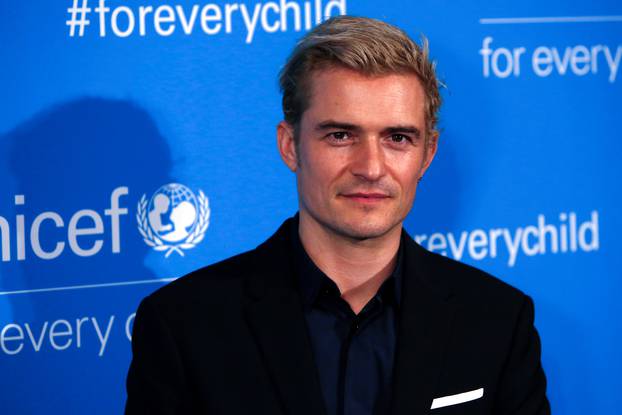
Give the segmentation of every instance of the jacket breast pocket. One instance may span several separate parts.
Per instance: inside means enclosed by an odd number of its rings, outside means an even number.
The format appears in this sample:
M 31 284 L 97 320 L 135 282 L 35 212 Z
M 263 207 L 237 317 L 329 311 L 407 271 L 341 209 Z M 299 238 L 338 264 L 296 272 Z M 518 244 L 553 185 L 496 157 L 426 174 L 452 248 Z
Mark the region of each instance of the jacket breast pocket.
M 484 398 L 484 388 L 479 388 L 477 389 L 469 390 L 455 394 L 437 397 L 433 399 L 431 407 L 431 413 L 440 415 L 442 413 L 454 413 L 453 409 L 457 409 L 461 413 L 469 407 L 473 408 L 481 406 L 476 404 Z

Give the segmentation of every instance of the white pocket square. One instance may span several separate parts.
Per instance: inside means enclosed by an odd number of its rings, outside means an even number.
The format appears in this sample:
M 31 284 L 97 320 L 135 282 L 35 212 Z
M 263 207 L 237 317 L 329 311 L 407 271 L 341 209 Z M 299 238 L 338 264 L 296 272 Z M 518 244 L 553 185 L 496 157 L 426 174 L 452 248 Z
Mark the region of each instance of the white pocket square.
M 474 390 L 452 395 L 436 398 L 433 401 L 430 409 L 434 409 L 449 406 L 458 404 L 478 399 L 483 397 L 484 391 L 483 387 L 478 389 Z

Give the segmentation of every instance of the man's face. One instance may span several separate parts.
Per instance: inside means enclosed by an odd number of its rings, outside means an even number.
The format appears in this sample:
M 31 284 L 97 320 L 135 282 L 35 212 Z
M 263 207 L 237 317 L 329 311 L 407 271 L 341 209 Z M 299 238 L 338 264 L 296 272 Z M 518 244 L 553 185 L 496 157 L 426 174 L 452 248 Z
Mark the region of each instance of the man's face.
M 285 148 L 297 153 L 295 158 L 282 155 L 289 167 L 296 171 L 301 213 L 331 232 L 354 239 L 376 238 L 386 234 L 400 225 L 412 207 L 418 183 L 436 153 L 436 137 L 428 137 L 429 143 L 426 150 L 424 104 L 424 91 L 415 75 L 393 75 L 370 77 L 341 67 L 315 72 L 311 78 L 311 96 L 309 105 L 300 122 L 298 145 Z M 291 127 L 282 122 L 279 129 L 279 142 L 282 135 L 293 134 Z

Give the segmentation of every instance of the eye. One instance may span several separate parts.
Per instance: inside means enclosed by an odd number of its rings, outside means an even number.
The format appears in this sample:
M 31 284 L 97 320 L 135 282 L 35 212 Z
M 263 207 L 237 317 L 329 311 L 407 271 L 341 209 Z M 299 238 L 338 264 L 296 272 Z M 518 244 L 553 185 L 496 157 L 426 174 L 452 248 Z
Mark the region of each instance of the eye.
M 408 136 L 401 134 L 392 134 L 391 137 L 391 141 L 399 144 L 412 141 Z
M 330 138 L 335 140 L 338 141 L 342 141 L 350 137 L 348 133 L 343 131 L 338 131 L 340 132 L 334 132 L 330 134 L 329 135 Z
M 347 144 L 351 141 L 353 137 L 350 133 L 343 131 L 335 131 L 337 132 L 333 132 L 326 135 L 326 140 L 327 138 L 328 142 L 334 145 Z

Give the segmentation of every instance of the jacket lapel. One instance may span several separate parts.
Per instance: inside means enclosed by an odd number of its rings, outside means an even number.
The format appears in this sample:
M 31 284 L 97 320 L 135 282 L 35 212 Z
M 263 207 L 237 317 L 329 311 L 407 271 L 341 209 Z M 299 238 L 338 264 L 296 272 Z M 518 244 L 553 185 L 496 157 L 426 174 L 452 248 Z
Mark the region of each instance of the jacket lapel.
M 250 300 L 246 306 L 246 318 L 265 361 L 265 365 L 283 405 L 284 413 L 294 415 L 321 415 L 326 413 L 324 407 L 319 379 L 313 358 L 312 349 L 306 328 L 301 300 L 296 287 L 295 274 L 291 259 L 293 255 L 291 251 L 290 234 L 293 221 L 289 218 L 270 239 L 255 250 L 254 276 L 248 280 L 247 288 Z
M 403 240 L 405 244 L 403 289 L 400 316 L 399 330 L 394 371 L 393 415 L 412 415 L 429 413 L 435 390 L 441 370 L 445 346 L 448 340 L 454 313 L 454 306 L 451 301 L 450 287 L 444 285 L 442 276 L 437 276 L 426 265 L 428 253 L 405 234 Z
M 284 413 L 294 415 L 326 415 L 321 389 L 304 318 L 302 304 L 296 286 L 290 238 L 291 228 L 296 223 L 289 218 L 270 239 L 256 249 L 254 257 L 254 276 L 248 280 L 247 287 L 249 300 L 246 306 L 246 318 L 265 361 L 265 365 L 283 406 Z M 451 300 L 451 289 L 444 284 L 442 275 L 436 275 L 427 265 L 428 253 L 405 234 L 404 239 L 404 275 L 397 347 L 394 371 L 393 402 L 392 415 L 409 415 L 429 413 L 435 390 L 441 371 L 445 347 L 449 338 L 455 307 Z

